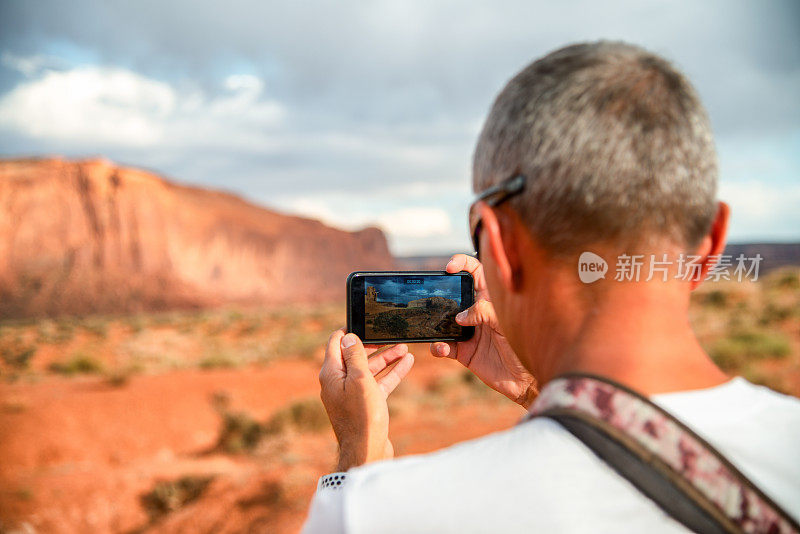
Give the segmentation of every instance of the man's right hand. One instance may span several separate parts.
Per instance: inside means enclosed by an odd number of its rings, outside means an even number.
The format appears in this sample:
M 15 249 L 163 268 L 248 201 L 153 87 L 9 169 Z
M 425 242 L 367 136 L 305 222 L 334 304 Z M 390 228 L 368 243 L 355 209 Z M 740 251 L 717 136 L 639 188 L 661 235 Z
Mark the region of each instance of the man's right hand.
M 524 367 L 500 331 L 495 311 L 490 301 L 482 266 L 476 258 L 462 254 L 455 254 L 445 268 L 448 273 L 469 272 L 473 276 L 476 295 L 476 301 L 474 305 L 456 316 L 456 321 L 463 326 L 476 326 L 475 335 L 468 341 L 456 343 L 433 342 L 430 347 L 431 354 L 436 357 L 447 357 L 458 360 L 486 384 L 527 409 L 538 394 L 535 378 Z

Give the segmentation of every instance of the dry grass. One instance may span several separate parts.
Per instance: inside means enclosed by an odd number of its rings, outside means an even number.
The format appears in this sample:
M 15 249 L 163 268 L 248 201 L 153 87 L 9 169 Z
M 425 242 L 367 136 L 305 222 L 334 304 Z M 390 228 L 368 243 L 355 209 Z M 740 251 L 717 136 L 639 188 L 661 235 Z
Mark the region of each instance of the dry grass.
M 752 381 L 769 386 L 777 390 L 800 395 L 800 268 L 786 268 L 774 272 L 755 283 L 750 282 L 705 284 L 692 297 L 691 317 L 694 329 L 709 354 L 722 369 L 731 374 L 744 376 Z
M 91 355 L 83 353 L 76 353 L 70 359 L 65 362 L 54 362 L 50 364 L 48 368 L 53 372 L 69 376 L 81 374 L 98 374 L 104 372 L 104 367 L 102 363 Z
M 107 316 L 0 322 L 0 372 L 7 381 L 48 372 L 71 376 L 82 374 L 103 374 L 111 385 L 123 386 L 136 373 L 157 373 L 176 368 L 196 367 L 203 369 L 236 368 L 249 365 L 269 365 L 272 361 L 290 359 L 319 360 L 328 334 L 345 323 L 343 307 L 334 305 L 290 306 L 278 308 L 236 308 L 144 314 L 117 317 Z M 792 373 L 800 375 L 800 269 L 787 268 L 772 273 L 757 282 L 704 284 L 693 296 L 690 314 L 698 338 L 718 364 L 730 373 L 751 377 L 778 389 L 794 391 Z M 472 375 L 446 377 L 431 386 L 431 393 L 458 388 L 473 389 L 472 394 L 483 394 L 484 385 L 468 383 Z M 36 364 L 38 355 L 47 352 L 49 364 Z
M 127 316 L 101 316 L 0 322 L 0 378 L 15 380 L 48 372 L 69 376 L 84 374 L 105 374 L 111 384 L 124 385 L 132 375 L 143 372 L 158 373 L 177 368 L 195 367 L 203 369 L 236 368 L 245 365 L 267 365 L 272 361 L 290 359 L 314 360 L 320 358 L 329 333 L 345 323 L 343 307 L 328 304 L 317 306 L 291 306 L 280 308 L 226 309 L 143 314 Z M 41 348 L 48 354 L 45 364 L 35 365 Z
M 152 489 L 141 497 L 141 504 L 148 514 L 152 523 L 165 515 L 171 513 L 198 499 L 203 493 L 214 477 L 210 476 L 197 476 L 187 475 L 174 480 L 166 480 L 158 482 Z

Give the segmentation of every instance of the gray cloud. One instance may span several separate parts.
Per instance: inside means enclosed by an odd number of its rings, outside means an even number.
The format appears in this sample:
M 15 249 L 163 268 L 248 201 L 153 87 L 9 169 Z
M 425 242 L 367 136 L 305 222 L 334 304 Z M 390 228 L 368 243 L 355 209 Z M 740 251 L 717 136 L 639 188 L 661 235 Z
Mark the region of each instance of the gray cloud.
M 103 153 L 115 159 L 160 170 L 184 180 L 236 190 L 262 201 L 292 209 L 304 195 L 333 196 L 348 192 L 359 205 L 371 205 L 386 190 L 400 191 L 390 201 L 399 209 L 424 203 L 401 189 L 404 184 L 434 183 L 449 200 L 430 199 L 428 206 L 445 205 L 453 220 L 451 234 L 419 240 L 396 238 L 394 244 L 401 251 L 467 246 L 457 211 L 468 199 L 469 158 L 481 119 L 503 83 L 530 60 L 568 42 L 606 38 L 634 41 L 675 61 L 696 84 L 710 112 L 721 148 L 749 139 L 793 137 L 800 127 L 800 5 L 796 2 L 681 2 L 623 1 L 612 4 L 585 1 L 568 3 L 419 1 L 363 2 L 348 1 L 278 2 L 113 1 L 101 3 L 77 0 L 70 2 L 4 2 L 0 8 L 0 51 L 10 59 L 0 66 L 0 99 L 38 76 L 12 65 L 14 58 L 39 58 L 43 69 L 69 71 L 80 65 L 123 70 L 169 86 L 178 102 L 166 116 L 146 115 L 154 129 L 171 133 L 171 139 L 142 144 L 98 138 L 60 137 L 0 126 L 0 150 L 4 153 L 56 152 L 68 154 Z M 285 112 L 277 126 L 249 119 L 246 112 L 212 116 L 203 106 L 189 109 L 182 103 L 197 96 L 208 107 L 231 96 L 224 79 L 233 74 L 248 74 L 263 81 L 263 89 L 254 103 L 276 102 Z M 793 179 L 783 171 L 753 178 L 770 185 Z M 776 148 L 772 158 L 790 158 Z M 796 158 L 789 166 L 789 174 L 798 170 Z

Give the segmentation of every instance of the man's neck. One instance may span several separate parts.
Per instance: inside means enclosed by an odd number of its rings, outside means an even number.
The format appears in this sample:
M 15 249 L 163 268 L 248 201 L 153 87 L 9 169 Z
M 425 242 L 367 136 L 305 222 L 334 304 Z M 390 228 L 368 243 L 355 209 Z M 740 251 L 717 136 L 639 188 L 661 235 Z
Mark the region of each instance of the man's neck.
M 588 372 L 602 375 L 627 385 L 647 395 L 659 393 L 714 387 L 729 379 L 710 359 L 697 341 L 688 320 L 688 297 L 666 284 L 660 286 L 648 283 L 648 285 L 631 284 L 614 287 L 613 291 L 604 295 L 599 304 L 586 307 L 579 322 L 572 317 L 573 328 L 565 327 L 565 343 L 541 354 L 537 365 L 541 381 L 545 382 L 560 374 L 568 372 Z

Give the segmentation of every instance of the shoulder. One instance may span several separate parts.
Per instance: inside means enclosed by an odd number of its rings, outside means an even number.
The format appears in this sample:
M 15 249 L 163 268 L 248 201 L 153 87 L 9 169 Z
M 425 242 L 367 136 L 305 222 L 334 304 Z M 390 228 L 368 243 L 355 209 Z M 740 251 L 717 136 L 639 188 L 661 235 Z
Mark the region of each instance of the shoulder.
M 580 442 L 555 422 L 543 418 L 530 421 L 510 429 L 456 445 L 430 454 L 410 456 L 360 467 L 350 471 L 342 497 L 343 517 L 347 532 L 460 531 L 497 531 L 514 530 L 523 521 L 535 521 L 540 526 L 555 530 L 571 530 L 564 523 L 584 520 L 574 513 L 576 504 L 596 501 L 593 495 L 618 491 L 630 493 L 630 488 Z M 536 503 L 536 507 L 519 505 L 526 502 Z
M 348 482 L 352 481 L 361 486 L 380 484 L 397 480 L 405 481 L 419 477 L 427 481 L 436 480 L 433 475 L 438 473 L 450 475 L 441 483 L 451 483 L 455 480 L 488 472 L 495 473 L 505 464 L 514 459 L 530 458 L 535 452 L 550 449 L 562 450 L 562 446 L 576 440 L 558 424 L 548 419 L 535 419 L 509 429 L 464 442 L 427 454 L 406 456 L 394 460 L 369 464 L 350 471 L 351 475 Z
M 800 421 L 800 399 L 774 391 L 764 386 L 756 385 L 739 376 L 722 385 L 707 389 L 659 395 L 653 396 L 653 401 L 666 409 L 701 433 L 708 432 L 724 437 L 727 433 L 724 429 L 736 428 L 743 432 L 757 428 L 769 434 L 789 431 L 793 428 L 800 430 L 800 425 L 790 424 Z

